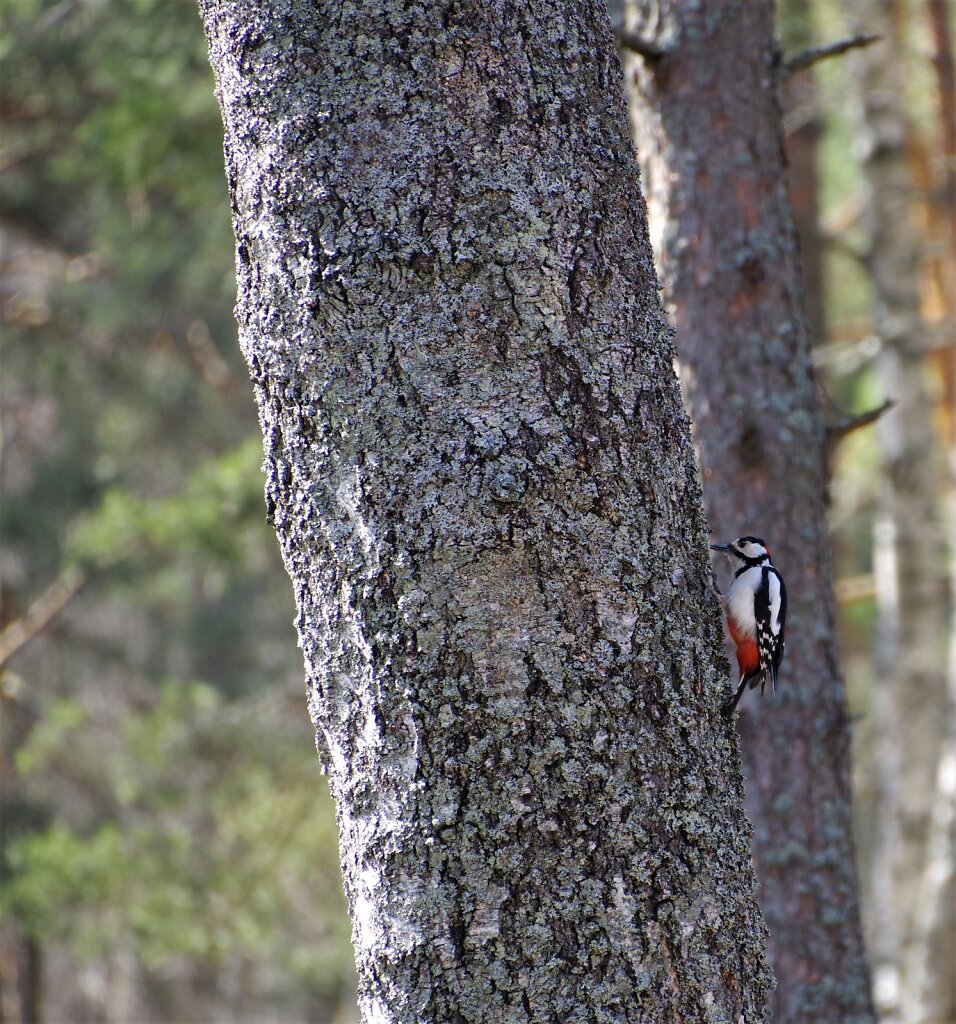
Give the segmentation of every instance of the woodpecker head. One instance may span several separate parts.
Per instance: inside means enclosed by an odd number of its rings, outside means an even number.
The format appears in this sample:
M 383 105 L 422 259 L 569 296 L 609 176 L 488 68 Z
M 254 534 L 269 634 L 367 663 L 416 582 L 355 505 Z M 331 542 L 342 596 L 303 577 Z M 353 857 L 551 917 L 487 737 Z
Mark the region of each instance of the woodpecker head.
M 770 562 L 770 550 L 762 539 L 752 536 L 743 536 L 725 545 L 710 545 L 712 550 L 718 551 L 751 565 L 758 565 Z

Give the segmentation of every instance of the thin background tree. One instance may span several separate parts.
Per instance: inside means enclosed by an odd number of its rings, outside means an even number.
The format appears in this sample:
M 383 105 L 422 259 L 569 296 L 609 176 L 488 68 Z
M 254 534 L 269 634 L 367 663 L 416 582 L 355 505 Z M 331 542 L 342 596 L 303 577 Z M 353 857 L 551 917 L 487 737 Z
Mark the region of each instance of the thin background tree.
M 826 509 L 828 442 L 810 359 L 810 341 L 792 213 L 788 202 L 778 92 L 782 62 L 774 38 L 773 4 L 767 0 L 734 0 L 715 11 L 689 0 L 645 4 L 636 0 L 627 7 L 626 39 L 631 49 L 625 66 L 633 130 L 642 166 L 652 229 L 668 306 L 674 318 L 683 383 L 699 451 L 711 528 L 722 539 L 753 532 L 765 538 L 789 586 L 788 643 L 781 684 L 772 702 L 752 696 L 742 702 L 739 719 L 761 905 L 770 930 L 769 951 L 778 982 L 773 1017 L 780 1024 L 873 1020 L 867 963 L 863 944 L 851 812 L 848 714 L 838 660 Z

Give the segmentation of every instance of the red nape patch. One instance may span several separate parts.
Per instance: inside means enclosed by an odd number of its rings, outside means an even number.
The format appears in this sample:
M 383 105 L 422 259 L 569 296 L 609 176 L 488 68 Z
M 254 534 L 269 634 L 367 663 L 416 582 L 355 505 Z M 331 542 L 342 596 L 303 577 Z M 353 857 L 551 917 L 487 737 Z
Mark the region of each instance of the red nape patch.
M 736 646 L 736 652 L 739 670 L 742 675 L 757 671 L 759 667 L 759 653 L 757 645 L 755 641 L 749 639 L 741 643 Z

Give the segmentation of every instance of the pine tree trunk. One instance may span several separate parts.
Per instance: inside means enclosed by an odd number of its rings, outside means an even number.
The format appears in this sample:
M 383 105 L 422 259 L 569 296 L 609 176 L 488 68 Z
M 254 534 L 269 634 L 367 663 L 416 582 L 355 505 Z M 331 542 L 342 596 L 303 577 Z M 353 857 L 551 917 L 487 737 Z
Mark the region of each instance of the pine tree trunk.
M 727 675 L 706 555 L 703 508 L 655 277 L 606 14 L 597 2 L 358 4 L 201 0 L 226 131 L 226 162 L 235 215 L 241 343 L 253 377 L 265 439 L 268 505 L 295 590 L 313 721 L 336 801 L 364 1015 L 368 1021 L 762 1021 L 769 984 L 750 862 L 734 734 L 717 714 Z
M 761 906 L 770 931 L 769 952 L 778 982 L 773 1019 L 780 1024 L 865 1022 L 873 1019 L 861 927 L 852 830 L 849 773 L 849 725 L 837 656 L 826 514 L 826 438 L 811 369 L 807 320 L 801 300 L 800 269 L 786 187 L 778 96 L 779 57 L 773 38 L 773 5 L 765 0 L 736 0 L 715 10 L 690 0 L 668 0 L 662 3 L 630 5 L 628 27 L 666 52 L 657 62 L 630 56 L 625 69 L 631 96 L 632 125 L 641 162 L 666 299 L 674 314 L 682 375 L 701 459 L 710 523 L 717 539 L 755 533 L 769 543 L 789 590 L 788 641 L 777 695 L 747 694 L 739 716 L 749 812 L 755 826 L 753 854 L 761 886 Z
M 811 66 L 787 75 L 782 85 L 783 129 L 788 175 L 788 196 L 799 246 L 804 302 L 811 347 L 821 344 L 826 338 L 826 286 L 824 270 L 824 241 L 820 226 L 818 156 L 824 125 L 817 96 L 815 69 Z M 811 0 L 780 0 L 780 20 L 785 22 L 788 31 L 781 41 L 786 54 L 798 54 L 815 44 Z

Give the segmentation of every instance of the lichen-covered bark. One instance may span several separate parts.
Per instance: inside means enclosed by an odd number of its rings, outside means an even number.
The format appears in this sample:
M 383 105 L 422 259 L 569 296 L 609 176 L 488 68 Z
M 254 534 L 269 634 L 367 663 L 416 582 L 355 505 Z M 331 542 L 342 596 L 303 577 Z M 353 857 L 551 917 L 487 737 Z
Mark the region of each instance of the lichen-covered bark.
M 703 511 L 655 278 L 619 82 L 603 10 L 581 2 L 368 3 L 201 0 L 226 131 L 226 163 L 235 212 L 241 341 L 254 381 L 265 436 L 268 503 L 295 590 L 313 720 L 338 807 L 344 875 L 352 916 L 364 1014 L 369 1021 L 762 1021 L 769 981 L 751 872 L 733 735 L 717 714 L 724 676 L 716 603 L 709 591 Z
M 770 931 L 769 953 L 778 981 L 773 1018 L 781 1024 L 868 1022 L 873 1019 L 861 932 L 849 789 L 849 726 L 836 648 L 825 504 L 826 458 L 825 432 L 814 387 L 795 238 L 787 197 L 777 92 L 779 59 L 773 37 L 773 9 L 768 0 L 739 0 L 712 6 L 689 0 L 631 4 L 628 26 L 668 51 L 657 64 L 630 57 L 625 70 L 631 93 L 632 124 L 641 161 L 666 297 L 675 317 L 680 365 L 701 459 L 711 529 L 720 540 L 751 532 L 766 539 L 787 582 L 789 597 L 787 649 L 777 696 L 746 695 L 739 716 L 749 812 L 754 824 L 753 852 L 761 887 L 761 906 Z

